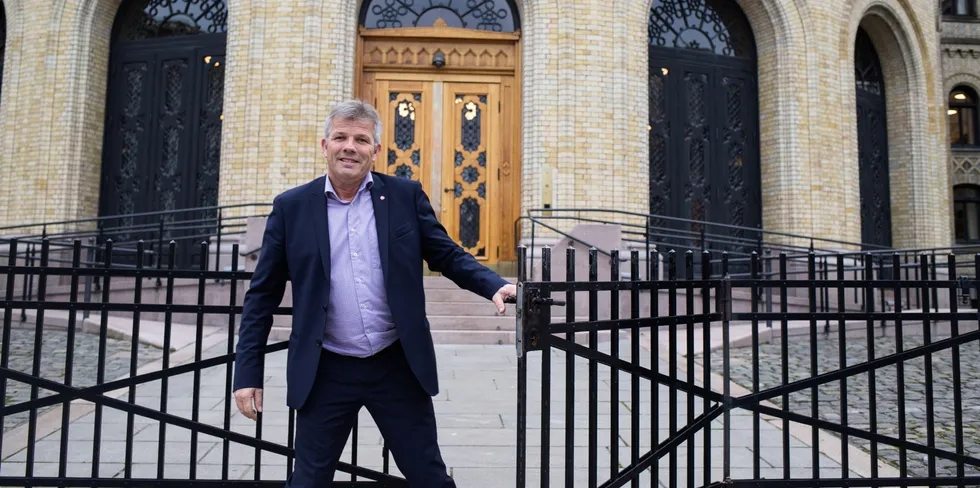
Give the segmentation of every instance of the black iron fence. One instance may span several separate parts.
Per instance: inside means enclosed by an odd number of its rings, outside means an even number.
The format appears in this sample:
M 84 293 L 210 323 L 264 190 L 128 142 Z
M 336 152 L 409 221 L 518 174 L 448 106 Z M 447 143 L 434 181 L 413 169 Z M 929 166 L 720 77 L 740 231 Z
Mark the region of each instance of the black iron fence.
M 728 254 L 649 253 L 650 271 L 641 271 L 639 250 L 628 253 L 628 273 L 622 273 L 619 252 L 612 250 L 606 266 L 595 248 L 589 252 L 586 274 L 573 249 L 553 263 L 550 249 L 544 248 L 537 281 L 528 281 L 527 248 L 519 250 L 517 487 L 718 486 L 980 486 L 980 378 L 974 366 L 980 359 L 979 311 L 961 305 L 977 288 L 980 254 L 968 261 L 973 279 L 958 279 L 956 255 L 943 255 L 939 264 L 922 254 L 912 266 L 918 271 L 911 277 L 901 255 L 890 256 L 888 280 L 878 274 L 871 254 L 829 257 L 822 273 L 815 253 L 808 256 L 803 276 L 789 277 L 792 265 L 784 252 L 777 258 L 774 278 L 764 279 L 760 256 L 750 255 L 748 276 L 732 277 Z M 772 291 L 774 311 L 760 310 L 761 295 Z M 853 294 L 861 295 L 860 306 L 853 306 Z
M 232 271 L 210 271 L 206 259 L 199 260 L 197 270 L 176 269 L 177 244 L 171 241 L 163 269 L 146 266 L 144 243 L 136 243 L 134 267 L 115 267 L 112 241 L 99 251 L 104 258 L 99 266 L 82 266 L 83 245 L 77 239 L 71 248 L 69 263 L 52 264 L 51 240 L 43 240 L 35 263 L 0 262 L 0 274 L 5 282 L 0 309 L 4 315 L 0 350 L 0 428 L 0 486 L 282 486 L 293 464 L 294 412 L 285 408 L 284 357 L 287 341 L 270 341 L 266 358 L 265 410 L 254 423 L 239 415 L 232 403 L 232 372 L 238 317 L 241 311 L 242 282 L 250 279 L 251 273 L 238 271 L 238 245 L 231 251 Z M 365 451 L 354 428 L 347 453 L 338 467 L 337 486 L 404 486 L 404 481 L 390 473 L 388 449 Z M 79 287 L 89 277 L 102 282 L 97 299 L 84 300 Z M 16 282 L 30 276 L 36 287 L 30 299 L 18 299 Z M 66 278 L 70 286 L 66 295 L 48 296 L 49 283 Z M 178 286 L 192 287 L 196 293 L 175 294 Z M 11 240 L 10 255 L 17 256 L 18 240 Z M 290 308 L 279 308 L 276 317 L 290 316 Z M 207 243 L 200 243 L 200 256 L 207 256 Z M 124 282 L 122 297 L 114 288 Z

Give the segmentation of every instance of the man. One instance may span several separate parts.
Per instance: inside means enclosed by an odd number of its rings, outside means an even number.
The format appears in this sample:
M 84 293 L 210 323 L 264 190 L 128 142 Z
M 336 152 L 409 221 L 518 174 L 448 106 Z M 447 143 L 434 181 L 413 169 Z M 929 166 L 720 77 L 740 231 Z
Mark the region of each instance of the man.
M 234 395 L 239 410 L 252 421 L 262 409 L 263 356 L 275 309 L 280 304 L 287 280 L 293 285 L 293 319 L 287 358 L 287 405 L 296 410 L 295 467 L 285 486 L 293 488 L 330 487 L 338 461 L 360 408 L 365 405 L 385 437 L 397 465 L 413 488 L 454 487 L 438 447 L 432 399 L 438 392 L 435 354 L 425 310 L 421 262 L 425 260 L 431 270 L 441 272 L 461 287 L 491 300 L 503 314 L 505 298 L 516 295 L 516 287 L 479 263 L 452 240 L 437 219 L 419 183 L 370 171 L 381 150 L 381 119 L 373 107 L 361 101 L 347 101 L 334 108 L 326 119 L 322 152 L 327 161 L 327 174 L 276 197 L 264 231 L 261 253 L 245 298 L 236 356 Z

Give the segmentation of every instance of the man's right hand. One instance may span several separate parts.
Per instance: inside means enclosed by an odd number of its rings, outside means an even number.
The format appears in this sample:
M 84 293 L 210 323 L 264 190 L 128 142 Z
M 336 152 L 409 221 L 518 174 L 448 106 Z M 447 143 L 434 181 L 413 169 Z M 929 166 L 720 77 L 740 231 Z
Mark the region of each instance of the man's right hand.
M 260 388 L 242 388 L 234 392 L 235 401 L 240 412 L 246 417 L 254 421 L 257 419 L 257 412 L 262 412 L 263 390 Z

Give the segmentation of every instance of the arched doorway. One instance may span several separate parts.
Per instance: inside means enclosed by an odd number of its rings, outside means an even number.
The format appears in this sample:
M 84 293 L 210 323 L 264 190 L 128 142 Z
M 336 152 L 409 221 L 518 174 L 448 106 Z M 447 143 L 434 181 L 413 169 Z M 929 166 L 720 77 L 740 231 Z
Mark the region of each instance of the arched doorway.
M 116 17 L 112 33 L 99 210 L 101 216 L 167 211 L 216 206 L 217 202 L 224 86 L 227 10 L 225 0 L 123 0 Z M 213 217 L 213 212 L 187 212 L 175 215 L 120 219 L 109 224 L 115 226 L 148 225 Z M 194 236 L 194 243 L 206 239 L 214 229 L 200 228 L 179 232 L 167 232 L 160 238 L 153 233 L 152 241 L 165 243 L 181 236 Z M 144 234 L 115 235 L 117 241 L 145 238 Z M 192 242 L 182 243 L 193 249 Z
M 655 215 L 730 225 L 736 228 L 655 218 L 651 225 L 672 229 L 689 237 L 685 239 L 660 238 L 662 250 L 677 246 L 698 248 L 701 233 L 717 239 L 712 248 L 739 249 L 738 240 L 754 241 L 758 234 L 749 229 L 761 228 L 761 188 L 756 54 L 754 37 L 747 18 L 734 0 L 654 0 L 649 12 L 648 29 L 649 67 L 649 122 L 650 212 Z M 728 240 L 732 245 L 719 244 Z
M 520 45 L 520 18 L 516 6 L 509 0 L 470 2 L 466 0 L 365 0 L 359 18 L 358 61 L 356 88 L 359 97 L 375 104 L 384 122 L 383 149 L 375 168 L 378 172 L 419 181 L 429 196 L 437 215 L 451 237 L 481 262 L 490 265 L 514 259 L 513 226 L 520 210 L 520 88 L 519 81 Z
M 869 35 L 863 28 L 858 28 L 855 45 L 855 70 L 858 150 L 861 226 L 861 239 L 865 247 L 892 246 L 892 239 L 888 155 L 888 143 L 886 119 L 886 98 L 884 77 L 879 57 Z

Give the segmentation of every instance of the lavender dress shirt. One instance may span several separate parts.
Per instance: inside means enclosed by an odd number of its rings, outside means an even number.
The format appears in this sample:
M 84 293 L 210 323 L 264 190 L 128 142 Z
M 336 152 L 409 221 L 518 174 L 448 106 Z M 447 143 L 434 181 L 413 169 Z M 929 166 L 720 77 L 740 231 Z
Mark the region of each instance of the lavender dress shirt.
M 373 185 L 373 177 L 369 172 L 351 201 L 343 201 L 335 192 L 329 177 L 325 178 L 325 193 L 329 229 L 331 268 L 329 302 L 323 338 L 323 348 L 338 354 L 357 357 L 368 357 L 392 344 L 397 337 L 386 294 L 384 277 L 382 271 L 374 210 L 370 190 Z

